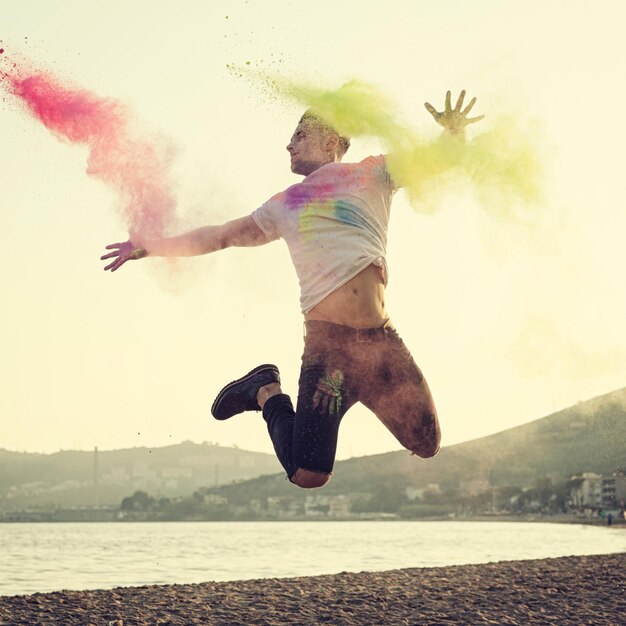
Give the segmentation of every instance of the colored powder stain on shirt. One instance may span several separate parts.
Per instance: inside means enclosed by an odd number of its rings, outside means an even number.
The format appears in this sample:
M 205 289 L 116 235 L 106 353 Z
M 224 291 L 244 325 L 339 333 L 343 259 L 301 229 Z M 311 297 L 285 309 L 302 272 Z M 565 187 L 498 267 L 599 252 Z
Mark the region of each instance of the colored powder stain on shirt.
M 325 202 L 313 203 L 304 206 L 300 214 L 298 230 L 304 237 L 318 231 L 320 227 L 319 220 L 328 220 L 332 222 L 339 222 L 346 225 L 355 226 L 362 229 L 369 227 L 367 221 L 363 216 L 359 208 L 345 201 L 337 201 L 330 200 Z
M 298 221 L 298 231 L 302 237 L 307 238 L 314 237 L 319 229 L 320 220 L 325 220 L 332 219 L 334 212 L 334 208 L 335 202 L 331 201 L 316 203 L 310 203 L 300 209 L 301 210 Z
M 337 220 L 343 223 L 362 228 L 368 228 L 368 222 L 364 219 L 362 214 L 356 206 L 344 201 L 336 201 L 334 207 L 334 214 Z
M 335 183 L 324 183 L 320 184 L 314 185 L 297 184 L 292 186 L 285 191 L 285 205 L 290 210 L 294 210 L 301 209 L 309 204 L 319 201 L 332 194 L 336 187 Z
M 375 178 L 378 184 L 385 185 L 388 181 L 384 180 L 383 169 L 375 159 L 366 160 L 358 164 L 350 163 L 332 164 L 307 177 L 303 182 L 286 189 L 284 200 L 287 209 L 300 211 L 298 231 L 305 237 L 309 236 L 325 226 L 319 223 L 321 219 L 367 229 L 369 226 L 360 209 L 351 202 L 336 198 L 344 192 L 353 193 L 372 184 Z
M 345 201 L 339 200 L 336 201 L 330 200 L 329 201 L 309 204 L 302 208 L 299 218 L 298 226 L 298 230 L 301 236 L 305 238 L 315 237 L 320 232 L 332 227 L 333 222 L 355 227 L 362 230 L 366 229 L 374 232 L 370 224 L 364 217 L 361 210 L 356 206 Z M 326 228 L 321 222 L 327 222 Z
M 301 182 L 288 188 L 284 193 L 283 202 L 289 210 L 300 209 L 311 203 L 324 202 L 328 200 L 334 200 L 339 192 L 346 189 L 357 190 L 367 188 L 375 177 L 379 184 L 386 184 L 385 173 L 376 161 L 367 159 L 359 163 L 334 163 L 328 164 L 307 177 Z
M 358 188 L 369 184 L 371 173 L 362 166 L 358 167 L 351 163 L 343 164 L 330 164 L 328 168 L 318 174 L 314 173 L 298 184 L 292 186 L 285 191 L 284 203 L 289 210 L 300 209 L 309 204 L 333 199 L 340 190 L 346 188 Z M 325 175 L 332 172 L 330 176 Z

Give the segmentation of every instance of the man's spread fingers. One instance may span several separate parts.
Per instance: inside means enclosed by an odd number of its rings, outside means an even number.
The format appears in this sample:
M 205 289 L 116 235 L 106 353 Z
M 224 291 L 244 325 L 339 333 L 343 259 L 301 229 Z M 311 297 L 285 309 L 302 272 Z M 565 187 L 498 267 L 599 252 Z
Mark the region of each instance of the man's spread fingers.
M 447 91 L 446 93 L 445 104 L 445 109 L 446 111 L 450 111 L 451 109 L 451 91 Z
M 427 111 L 435 118 L 437 118 L 439 114 L 436 110 L 430 103 L 426 102 L 424 105 Z
M 321 395 L 319 391 L 316 391 L 313 396 L 312 401 L 312 407 L 314 410 L 318 406 L 320 401 Z
M 466 92 L 467 91 L 463 90 L 461 91 L 454 110 L 457 112 L 460 112 L 464 99 Z
M 469 104 L 467 106 L 462 112 L 463 115 L 467 115 L 470 112 L 477 100 L 477 98 L 475 97 L 473 97 Z
M 324 395 L 322 395 L 322 399 L 320 405 L 321 412 L 325 414 L 328 412 L 329 404 L 329 400 L 328 396 Z
M 118 255 L 118 253 L 116 250 L 115 252 L 111 252 L 100 257 L 100 260 L 105 260 L 114 257 Z
M 106 246 L 105 245 L 105 249 L 113 249 L 120 248 L 122 245 L 122 243 L 114 243 Z
M 485 115 L 481 115 L 473 118 L 469 118 L 467 119 L 467 123 L 469 124 L 477 122 L 481 120 L 485 117 Z

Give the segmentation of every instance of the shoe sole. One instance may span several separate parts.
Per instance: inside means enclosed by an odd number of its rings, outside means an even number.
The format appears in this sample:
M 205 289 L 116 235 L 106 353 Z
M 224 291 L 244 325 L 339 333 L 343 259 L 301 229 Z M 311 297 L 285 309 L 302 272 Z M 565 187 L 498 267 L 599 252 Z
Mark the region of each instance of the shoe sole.
M 226 385 L 218 394 L 211 407 L 211 412 L 214 418 L 218 420 L 224 420 L 234 416 L 234 415 L 226 417 L 217 417 L 215 414 L 215 410 L 227 392 L 236 386 L 247 381 L 254 376 L 264 370 L 272 370 L 278 372 L 278 368 L 272 364 L 264 364 L 255 368 L 242 377 Z

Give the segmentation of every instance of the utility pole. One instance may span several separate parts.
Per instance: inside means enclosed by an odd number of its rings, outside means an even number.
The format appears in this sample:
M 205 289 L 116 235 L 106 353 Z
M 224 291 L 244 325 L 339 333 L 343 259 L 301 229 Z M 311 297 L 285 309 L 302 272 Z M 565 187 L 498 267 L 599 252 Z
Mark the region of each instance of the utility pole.
M 93 469 L 94 489 L 94 505 L 97 509 L 99 506 L 99 469 L 98 448 L 99 447 L 95 446 L 94 451 L 94 465 Z

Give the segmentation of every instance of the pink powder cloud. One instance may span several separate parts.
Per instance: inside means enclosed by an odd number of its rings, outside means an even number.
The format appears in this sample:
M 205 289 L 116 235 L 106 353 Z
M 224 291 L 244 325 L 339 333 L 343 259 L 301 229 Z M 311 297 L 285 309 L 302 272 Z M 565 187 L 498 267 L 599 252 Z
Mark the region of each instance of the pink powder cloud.
M 130 111 L 122 104 L 114 99 L 101 97 L 89 91 L 69 88 L 47 72 L 18 70 L 15 63 L 9 63 L 10 70 L 0 72 L 0 86 L 17 98 L 28 112 L 59 138 L 74 144 L 86 145 L 88 149 L 87 174 L 102 181 L 118 194 L 119 207 L 132 239 L 138 242 L 163 235 L 175 220 L 176 199 L 173 190 L 171 167 L 176 152 L 172 142 L 159 135 L 138 130 Z

